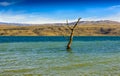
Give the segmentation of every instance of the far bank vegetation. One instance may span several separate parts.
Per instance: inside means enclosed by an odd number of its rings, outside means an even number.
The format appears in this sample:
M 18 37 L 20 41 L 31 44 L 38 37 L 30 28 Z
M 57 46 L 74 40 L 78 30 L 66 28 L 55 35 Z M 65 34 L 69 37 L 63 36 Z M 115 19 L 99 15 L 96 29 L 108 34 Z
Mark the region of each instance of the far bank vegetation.
M 0 36 L 68 36 L 70 35 L 70 31 L 68 27 L 65 25 L 38 25 L 40 26 L 36 25 L 38 26 L 31 25 L 33 26 L 16 26 L 12 25 L 14 26 L 10 25 L 11 26 L 7 25 L 0 25 Z M 77 28 L 75 28 L 75 31 L 74 36 L 120 36 L 120 25 L 115 25 L 113 24 L 114 25 L 109 24 L 105 25 L 101 24 L 102 25 L 98 24 L 94 25 L 88 24 L 86 25 L 82 24 L 78 24 Z M 73 27 L 72 25 L 69 27 Z

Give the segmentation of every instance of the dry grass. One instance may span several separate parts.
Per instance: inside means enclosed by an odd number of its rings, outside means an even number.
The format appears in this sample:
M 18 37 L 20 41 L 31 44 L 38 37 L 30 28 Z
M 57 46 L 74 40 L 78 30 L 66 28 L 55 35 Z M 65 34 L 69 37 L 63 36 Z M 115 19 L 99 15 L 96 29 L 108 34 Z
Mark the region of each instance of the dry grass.
M 70 33 L 70 31 L 68 27 L 66 26 L 57 26 L 53 25 L 39 26 L 15 26 L 9 25 L 11 26 L 5 25 L 0 25 L 0 35 L 3 36 L 61 36 L 66 35 L 67 37 Z M 108 24 L 110 25 L 105 25 L 101 24 L 103 25 L 78 25 L 76 28 L 74 35 L 77 36 L 120 36 L 120 25 L 114 25 Z

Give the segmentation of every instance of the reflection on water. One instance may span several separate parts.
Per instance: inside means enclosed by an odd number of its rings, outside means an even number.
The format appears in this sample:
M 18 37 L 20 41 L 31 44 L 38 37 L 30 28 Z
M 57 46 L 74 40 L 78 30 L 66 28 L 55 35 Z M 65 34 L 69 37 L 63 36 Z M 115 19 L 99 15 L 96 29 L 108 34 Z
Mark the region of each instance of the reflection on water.
M 75 41 L 74 43 L 73 41 L 72 49 L 67 51 L 65 47 L 67 42 L 33 42 L 9 43 L 4 43 L 0 44 L 0 76 L 33 76 L 31 75 L 40 76 L 120 76 L 120 46 L 120 42 L 118 41 L 91 41 L 87 42 L 81 41 Z

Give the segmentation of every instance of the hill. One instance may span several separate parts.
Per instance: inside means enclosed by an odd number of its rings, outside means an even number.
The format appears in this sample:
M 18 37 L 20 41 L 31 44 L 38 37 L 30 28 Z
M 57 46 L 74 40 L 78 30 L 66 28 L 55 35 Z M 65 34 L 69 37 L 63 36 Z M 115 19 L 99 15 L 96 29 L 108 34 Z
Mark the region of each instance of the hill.
M 13 23 L 1 23 L 0 21 L 0 36 L 64 36 L 62 35 L 67 36 L 70 34 L 70 30 L 69 29 L 68 26 L 63 23 L 49 24 L 21 24 L 17 23 L 19 24 Z M 76 28 L 75 33 L 74 35 L 77 36 L 120 36 L 120 22 L 111 21 L 107 20 L 103 20 L 105 21 L 81 21 Z M 73 27 L 72 26 L 75 22 L 73 22 L 69 23 L 70 26 L 69 27 Z

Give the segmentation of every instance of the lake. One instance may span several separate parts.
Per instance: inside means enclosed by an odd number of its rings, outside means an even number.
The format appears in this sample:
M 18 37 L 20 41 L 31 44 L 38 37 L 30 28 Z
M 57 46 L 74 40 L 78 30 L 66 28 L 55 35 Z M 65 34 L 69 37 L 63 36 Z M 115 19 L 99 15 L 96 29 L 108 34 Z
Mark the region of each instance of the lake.
M 74 39 L 71 50 L 66 50 L 67 39 L 68 37 L 65 38 L 60 36 L 56 37 L 48 37 L 44 36 L 32 37 L 22 36 L 24 37 L 18 36 L 1 36 L 0 39 L 0 76 L 120 76 L 120 37 L 118 36 L 105 36 L 101 37 L 95 36 L 84 36 L 74 37 Z

